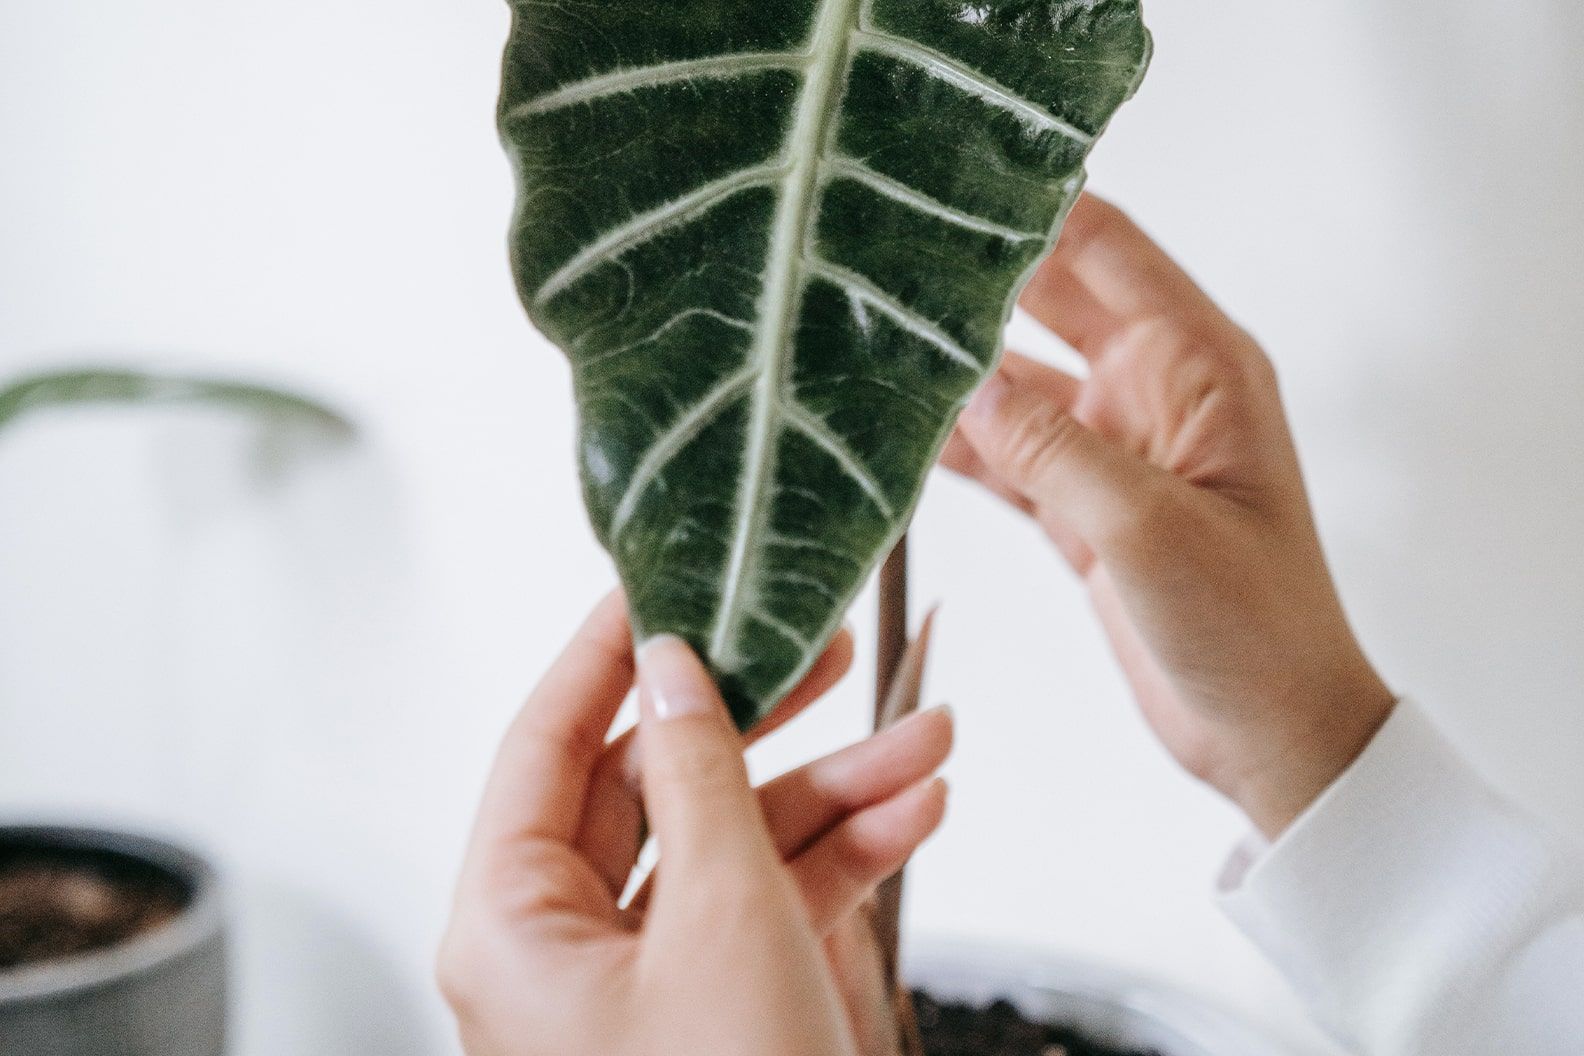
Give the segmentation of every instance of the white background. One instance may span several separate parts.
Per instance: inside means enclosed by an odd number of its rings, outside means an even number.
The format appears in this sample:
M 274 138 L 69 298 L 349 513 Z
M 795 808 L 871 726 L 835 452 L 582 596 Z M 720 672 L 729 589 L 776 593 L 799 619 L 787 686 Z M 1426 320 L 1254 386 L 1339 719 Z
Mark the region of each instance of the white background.
M 450 1053 L 449 1028 L 428 984 L 428 966 L 472 804 L 499 729 L 611 572 L 585 526 L 574 479 L 567 369 L 527 327 L 510 289 L 502 246 L 511 190 L 491 121 L 505 4 L 354 0 L 0 0 L 0 373 L 78 361 L 182 363 L 282 380 L 337 401 L 362 423 L 362 440 L 337 448 L 204 411 L 84 411 L 39 415 L 0 438 L 0 813 L 111 818 L 182 833 L 210 847 L 231 871 L 239 916 L 244 1050 L 247 1054 Z M 1393 684 L 1419 698 L 1494 780 L 1558 826 L 1584 829 L 1584 485 L 1584 293 L 1584 8 L 1574 0 L 1340 0 L 1327 4 L 1154 0 L 1157 67 L 1097 154 L 1092 186 L 1125 204 L 1267 343 L 1280 368 L 1332 556 L 1363 637 Z M 1309 1052 L 1325 1052 L 1271 973 L 1210 905 L 1210 883 L 1239 819 L 1174 771 L 1144 732 L 1080 596 L 1035 532 L 962 483 L 936 478 L 915 530 L 919 599 L 945 601 L 929 695 L 955 703 L 962 725 L 950 822 L 916 862 L 909 915 L 914 930 L 1094 953 L 1225 1001 Z M 862 670 L 761 760 L 774 768 L 860 733 L 868 673 Z

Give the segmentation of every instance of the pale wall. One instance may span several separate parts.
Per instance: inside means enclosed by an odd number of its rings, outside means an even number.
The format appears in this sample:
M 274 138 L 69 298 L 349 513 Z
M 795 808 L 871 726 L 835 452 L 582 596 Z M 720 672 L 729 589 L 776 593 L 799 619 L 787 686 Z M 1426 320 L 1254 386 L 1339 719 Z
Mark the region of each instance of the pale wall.
M 365 425 L 359 446 L 318 451 L 212 413 L 85 412 L 39 418 L 0 440 L 0 812 L 102 815 L 181 831 L 212 846 L 232 870 L 242 924 L 246 1053 L 447 1053 L 448 1031 L 426 974 L 471 805 L 497 734 L 519 698 L 611 574 L 584 524 L 573 474 L 566 369 L 521 319 L 502 260 L 510 184 L 491 129 L 504 4 L 389 1 L 9 0 L 0 6 L 0 366 L 149 358 L 268 374 L 337 399 Z M 1393 684 L 1420 698 L 1496 780 L 1561 827 L 1584 830 L 1584 551 L 1584 354 L 1584 193 L 1584 8 L 1572 0 L 1343 0 L 1330 4 L 1155 0 L 1156 70 L 1098 154 L 1092 186 L 1124 203 L 1268 344 L 1281 369 L 1331 552 L 1359 627 Z M 1240 827 L 1229 810 L 1176 774 L 1145 734 L 1078 593 L 1032 530 L 959 482 L 933 482 L 916 528 L 918 596 L 946 602 L 930 696 L 955 702 L 962 720 L 951 819 L 914 870 L 913 927 L 1095 953 L 1217 996 L 1293 1039 L 1309 1038 L 1279 983 L 1208 903 L 1211 874 Z M 773 767 L 859 733 L 863 671 L 765 757 Z

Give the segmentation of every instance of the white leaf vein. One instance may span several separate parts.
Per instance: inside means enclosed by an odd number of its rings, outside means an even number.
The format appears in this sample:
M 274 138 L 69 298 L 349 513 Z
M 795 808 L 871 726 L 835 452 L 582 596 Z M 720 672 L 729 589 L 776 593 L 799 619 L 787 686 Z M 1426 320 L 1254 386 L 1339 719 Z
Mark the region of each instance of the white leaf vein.
M 838 287 L 850 296 L 866 302 L 893 320 L 898 326 L 935 347 L 949 358 L 977 372 L 984 371 L 984 364 L 936 324 L 926 319 L 899 302 L 868 279 L 850 270 L 820 259 L 811 259 L 805 263 L 810 273 Z
M 815 648 L 815 644 L 793 626 L 769 612 L 761 606 L 755 606 L 748 612 L 751 618 L 763 624 L 779 634 L 801 650 L 811 653 Z
M 693 318 L 708 318 L 726 326 L 752 334 L 755 328 L 751 322 L 735 318 L 713 309 L 694 307 L 685 310 L 671 317 L 647 335 L 635 341 L 603 351 L 595 355 L 581 358 L 578 363 L 578 369 L 585 371 L 596 364 L 618 357 L 636 349 L 658 341 L 674 328 Z
M 814 576 L 793 570 L 780 570 L 774 576 L 772 581 L 785 585 L 803 587 L 811 590 L 821 595 L 833 603 L 838 603 L 842 600 L 824 581 Z
M 836 461 L 844 473 L 854 480 L 888 521 L 894 519 L 895 511 L 878 482 L 846 442 L 829 427 L 828 423 L 814 415 L 805 406 L 788 400 L 783 409 L 789 420 L 795 427 Z
M 654 480 L 688 443 L 693 439 L 721 412 L 747 389 L 758 373 L 756 368 L 750 365 L 723 379 L 665 430 L 646 451 L 632 475 L 613 513 L 608 535 L 613 543 L 618 540 L 635 511 L 640 500 Z
M 817 553 L 861 568 L 861 563 L 851 554 L 837 549 L 814 538 L 798 537 L 776 532 L 767 532 L 764 538 L 767 546 Z
M 695 219 L 741 191 L 754 187 L 772 184 L 784 172 L 785 164 L 778 163 L 741 169 L 702 186 L 687 194 L 637 215 L 610 229 L 582 248 L 546 279 L 534 296 L 536 303 L 543 304 L 598 266 L 659 235 L 665 231 Z
M 1052 113 L 1044 107 L 997 83 L 987 76 L 940 52 L 912 40 L 873 29 L 861 29 L 855 32 L 859 46 L 917 66 L 933 77 L 969 93 L 992 105 L 1010 112 L 1037 128 L 1054 131 L 1086 146 L 1093 144 L 1095 137 Z
M 878 193 L 920 212 L 960 227 L 1014 242 L 1045 241 L 1047 235 L 1013 228 L 963 211 L 938 200 L 902 182 L 880 173 L 861 161 L 851 158 L 839 158 L 828 162 L 826 168 L 832 177 L 847 178 L 863 184 Z
M 780 189 L 768 251 L 753 354 L 762 371 L 752 397 L 749 428 L 737 493 L 738 516 L 722 581 L 721 605 L 707 646 L 710 658 L 723 670 L 735 670 L 741 662 L 737 652 L 738 625 L 754 582 L 753 540 L 768 513 L 781 401 L 794 316 L 803 285 L 801 266 L 815 223 L 820 158 L 827 154 L 834 127 L 835 103 L 845 89 L 845 75 L 859 0 L 820 0 L 812 25 L 807 51 L 811 58 L 782 154 L 792 162 Z
M 513 107 L 506 115 L 508 120 L 521 116 L 546 113 L 612 96 L 670 83 L 699 80 L 726 79 L 769 70 L 797 70 L 808 64 L 809 56 L 788 52 L 732 53 L 610 71 L 566 84 Z

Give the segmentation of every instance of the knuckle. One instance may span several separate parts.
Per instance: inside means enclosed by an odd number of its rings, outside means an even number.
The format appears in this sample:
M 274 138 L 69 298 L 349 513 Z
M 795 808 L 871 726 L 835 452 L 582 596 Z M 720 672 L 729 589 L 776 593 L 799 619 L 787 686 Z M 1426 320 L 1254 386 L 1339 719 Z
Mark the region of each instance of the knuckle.
M 1248 349 L 1248 368 L 1254 381 L 1265 388 L 1274 390 L 1280 386 L 1276 365 L 1273 359 L 1253 337 L 1244 333 Z
M 1156 320 L 1146 332 L 1145 339 L 1154 347 L 1162 351 L 1171 360 L 1201 364 L 1212 368 L 1224 366 L 1234 361 L 1225 325 L 1218 321 L 1195 317 Z
M 1228 320 L 1222 320 L 1212 341 L 1212 334 L 1206 334 L 1200 339 L 1208 345 L 1213 344 L 1216 361 L 1231 372 L 1241 376 L 1247 374 L 1266 359 L 1261 346 L 1246 329 Z
M 714 739 L 690 738 L 683 743 L 674 744 L 666 751 L 658 753 L 652 763 L 654 778 L 664 784 L 702 792 L 728 788 L 739 782 L 746 783 L 746 766 L 739 751 Z
M 434 981 L 441 996 L 454 1012 L 461 1013 L 471 1005 L 475 988 L 474 966 L 476 959 L 470 955 L 465 943 L 460 939 L 454 929 L 448 929 L 438 949 L 433 967 Z
M 1032 411 L 1015 424 L 1004 441 L 1003 456 L 1006 471 L 1013 480 L 1027 484 L 1036 482 L 1048 474 L 1075 440 L 1079 427 L 1073 419 L 1053 407 L 1042 405 Z
M 1175 363 L 1190 357 L 1190 351 L 1195 345 L 1192 322 L 1176 315 L 1152 315 L 1132 322 L 1119 330 L 1109 339 L 1106 350 L 1108 358 L 1134 363 Z
M 1111 202 L 1092 193 L 1085 193 L 1078 208 L 1074 209 L 1063 231 L 1062 240 L 1064 249 L 1075 254 L 1080 253 L 1093 243 L 1103 240 L 1114 232 L 1131 226 L 1131 221 L 1125 211 Z
M 1219 376 L 1238 383 L 1260 382 L 1273 373 L 1270 360 L 1258 342 L 1245 329 L 1225 321 L 1216 333 L 1204 332 L 1194 336 L 1192 347 L 1200 358 Z
M 1248 332 L 1218 313 L 1208 313 L 1186 316 L 1161 316 L 1142 321 L 1130 328 L 1119 339 L 1123 351 L 1137 355 L 1147 355 L 1153 360 L 1197 369 L 1215 377 L 1236 379 L 1250 375 L 1266 358 L 1260 346 Z

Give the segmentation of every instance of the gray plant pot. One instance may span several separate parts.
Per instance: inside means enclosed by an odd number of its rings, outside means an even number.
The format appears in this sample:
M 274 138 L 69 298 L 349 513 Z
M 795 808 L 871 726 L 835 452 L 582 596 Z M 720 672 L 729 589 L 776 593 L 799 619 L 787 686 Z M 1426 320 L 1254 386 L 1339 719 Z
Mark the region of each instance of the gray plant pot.
M 107 851 L 138 858 L 177 878 L 190 894 L 187 904 L 174 920 L 116 947 L 0 973 L 0 1052 L 7 1056 L 222 1056 L 225 1043 L 226 978 L 223 911 L 215 871 L 197 855 L 161 840 L 112 831 L 56 826 L 0 826 L 0 844 Z
M 924 990 L 936 999 L 982 1007 L 1004 999 L 1033 1021 L 1074 1027 L 1098 1043 L 1121 1049 L 1158 1052 L 1163 1056 L 1287 1056 L 1287 1050 L 1227 1013 L 1182 991 L 1086 960 L 968 944 L 925 941 L 905 948 L 902 973 L 912 988 Z

